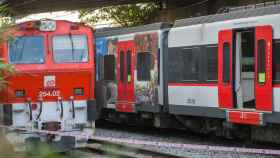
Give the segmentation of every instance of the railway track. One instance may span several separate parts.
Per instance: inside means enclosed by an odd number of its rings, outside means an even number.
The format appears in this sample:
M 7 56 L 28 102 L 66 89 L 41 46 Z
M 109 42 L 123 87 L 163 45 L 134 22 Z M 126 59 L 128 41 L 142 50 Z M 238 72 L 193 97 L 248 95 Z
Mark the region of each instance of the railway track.
M 98 140 L 103 140 L 117 142 L 119 143 L 136 144 L 145 149 L 168 153 L 174 155 L 183 157 L 202 158 L 200 157 L 210 158 L 214 157 L 221 158 L 233 158 L 237 157 L 254 158 L 274 158 L 279 157 L 279 146 L 278 144 L 250 142 L 246 141 L 242 141 L 230 140 L 219 137 L 214 137 L 210 135 L 206 135 L 196 134 L 189 131 L 181 130 L 168 129 L 160 130 L 152 128 L 147 128 L 123 125 L 105 122 L 99 123 L 97 124 L 98 126 L 95 136 Z
M 91 141 L 90 139 L 89 144 L 86 148 L 80 149 L 81 150 L 85 152 L 89 152 L 94 154 L 97 155 L 114 157 L 125 158 L 184 158 L 182 157 L 170 154 L 145 149 L 140 146 L 133 145 L 129 145 L 111 142 L 110 141 L 92 140 Z

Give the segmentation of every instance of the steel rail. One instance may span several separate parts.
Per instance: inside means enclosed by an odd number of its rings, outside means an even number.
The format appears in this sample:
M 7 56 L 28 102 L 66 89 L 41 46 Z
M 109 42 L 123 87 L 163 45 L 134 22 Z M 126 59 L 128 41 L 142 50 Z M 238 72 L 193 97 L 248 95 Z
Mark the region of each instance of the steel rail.
M 95 140 L 93 139 L 88 142 L 89 144 L 85 149 L 94 152 L 92 153 L 107 154 L 105 153 L 115 155 L 123 158 L 138 158 L 140 154 L 142 158 L 142 156 L 143 156 L 159 158 L 184 158 L 182 157 L 170 154 L 157 151 L 149 150 L 145 149 L 141 147 L 129 145 L 119 143 L 111 142 L 111 141 Z

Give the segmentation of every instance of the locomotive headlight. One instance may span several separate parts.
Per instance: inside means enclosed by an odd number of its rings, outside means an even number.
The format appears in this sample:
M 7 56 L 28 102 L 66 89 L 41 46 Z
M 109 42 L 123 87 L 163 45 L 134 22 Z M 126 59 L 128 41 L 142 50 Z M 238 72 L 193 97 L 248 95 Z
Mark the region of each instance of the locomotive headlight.
M 15 91 L 15 95 L 17 98 L 21 98 L 25 97 L 25 90 L 17 90 Z
M 74 95 L 77 96 L 83 96 L 84 94 L 84 89 L 82 88 L 74 88 Z
M 56 22 L 51 20 L 42 20 L 41 19 L 40 24 L 39 30 L 42 31 L 47 31 L 45 32 L 50 31 L 55 31 L 56 29 Z

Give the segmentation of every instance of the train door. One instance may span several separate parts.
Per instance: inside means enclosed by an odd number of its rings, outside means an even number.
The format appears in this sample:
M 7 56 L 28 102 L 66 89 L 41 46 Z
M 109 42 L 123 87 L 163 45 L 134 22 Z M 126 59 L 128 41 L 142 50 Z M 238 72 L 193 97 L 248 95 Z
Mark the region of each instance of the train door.
M 254 30 L 256 30 L 255 34 L 256 38 L 255 41 L 256 45 L 255 49 L 256 63 L 255 79 L 256 77 L 255 84 L 256 106 L 257 110 L 264 111 L 272 111 L 273 107 L 272 106 L 273 93 L 272 80 L 272 26 L 259 26 Z
M 117 70 L 118 80 L 118 94 L 117 103 L 116 107 L 118 111 L 123 112 L 134 112 L 135 95 L 134 92 L 134 60 L 135 54 L 134 56 L 135 51 L 134 46 L 134 42 L 132 41 L 127 41 L 125 42 L 119 42 L 118 45 L 118 66 Z
M 258 26 L 253 28 L 220 31 L 219 35 L 219 104 L 221 109 L 227 109 L 227 116 L 229 120 L 236 123 L 257 124 L 261 124 L 262 122 L 263 112 L 272 112 L 272 95 L 273 91 L 272 86 L 272 26 Z
M 235 101 L 235 108 L 240 109 L 256 109 L 255 103 L 256 99 L 255 92 L 255 66 L 256 62 L 255 49 L 255 31 L 254 27 L 249 29 L 244 29 L 236 30 L 235 29 L 233 38 L 234 40 L 234 59 L 235 63 L 234 82 L 234 92 L 236 100 Z
M 233 31 L 231 30 L 226 30 L 219 32 L 218 57 L 218 63 L 219 61 L 218 70 L 218 86 L 219 102 L 220 108 L 226 109 L 230 109 L 233 108 L 234 103 L 233 98 L 233 83 L 232 79 L 233 73 L 232 74 L 233 69 L 232 65 L 233 65 L 233 37 Z

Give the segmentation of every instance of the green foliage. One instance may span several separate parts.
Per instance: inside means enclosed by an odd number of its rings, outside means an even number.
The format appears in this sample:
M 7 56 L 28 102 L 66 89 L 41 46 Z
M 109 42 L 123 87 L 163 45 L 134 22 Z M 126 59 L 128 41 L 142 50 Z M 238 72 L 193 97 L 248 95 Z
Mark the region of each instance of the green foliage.
M 61 157 L 58 152 L 56 152 L 55 148 L 47 144 L 41 143 L 37 144 L 33 144 L 37 146 L 33 146 L 33 148 L 29 150 L 27 156 L 21 158 L 61 158 Z
M 8 15 L 10 15 L 9 7 L 8 4 L 4 3 L 1 4 L 0 2 L 0 40 L 3 40 L 3 34 L 6 30 L 9 27 L 14 24 L 15 24 L 15 23 L 12 17 Z
M 13 146 L 9 144 L 10 143 L 6 140 L 4 135 L 0 135 L 1 140 L 0 141 L 0 154 L 1 152 L 0 158 L 66 158 L 66 157 L 65 157 L 57 152 L 56 151 L 54 148 L 49 145 L 41 143 L 39 144 L 35 144 L 37 145 L 32 147 L 34 148 L 25 151 L 23 152 L 15 152 Z M 72 157 L 68 157 L 67 158 L 71 158 Z
M 4 15 L 6 15 L 8 10 L 7 8 L 8 6 L 4 4 L 3 4 L 1 5 L 0 6 L 0 42 L 3 42 L 5 39 L 3 34 L 5 33 L 7 28 L 12 24 L 14 23 L 14 22 L 11 17 L 7 17 Z M 4 62 L 3 59 L 0 58 L 0 92 L 7 84 L 6 77 L 14 72 L 14 70 L 12 66 Z M 2 53 L 4 52 L 0 52 L 0 54 Z M 2 51 L 1 49 L 0 51 Z
M 225 0 L 226 7 L 227 6 L 235 6 L 239 4 L 239 2 L 234 0 Z
M 157 14 L 160 8 L 158 4 L 154 3 L 140 3 L 140 4 L 118 5 L 116 6 L 106 7 L 99 9 L 85 9 L 80 11 L 80 19 L 84 22 L 88 23 L 92 25 L 95 25 L 99 23 L 110 22 L 112 22 L 124 27 L 128 27 L 140 25 L 149 23 L 153 17 Z
M 14 73 L 14 69 L 12 65 L 4 63 L 2 59 L 0 59 L 0 91 L 1 91 L 5 88 L 8 83 L 6 80 L 8 78 L 6 77 Z
M 6 28 L 16 23 L 14 21 L 11 17 L 1 17 L 0 20 L 0 29 Z
M 0 6 L 0 15 L 3 16 L 7 17 L 7 16 L 11 15 L 10 8 L 9 10 L 9 5 L 6 3 L 0 2 L 1 3 Z

